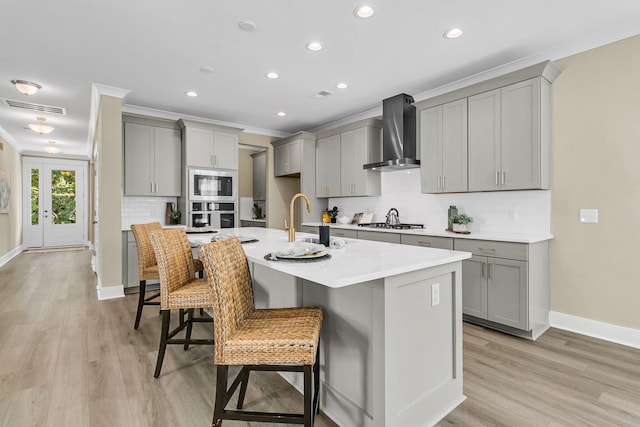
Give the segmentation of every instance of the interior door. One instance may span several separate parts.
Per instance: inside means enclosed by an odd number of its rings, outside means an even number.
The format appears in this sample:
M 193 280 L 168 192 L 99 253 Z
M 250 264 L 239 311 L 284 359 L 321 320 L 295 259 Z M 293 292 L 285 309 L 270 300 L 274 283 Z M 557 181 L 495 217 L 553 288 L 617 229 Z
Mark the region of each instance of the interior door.
M 85 194 L 87 166 L 85 162 L 57 160 L 53 162 L 47 159 L 28 159 L 23 162 L 24 238 L 25 247 L 38 248 L 85 245 L 86 240 L 86 217 Z

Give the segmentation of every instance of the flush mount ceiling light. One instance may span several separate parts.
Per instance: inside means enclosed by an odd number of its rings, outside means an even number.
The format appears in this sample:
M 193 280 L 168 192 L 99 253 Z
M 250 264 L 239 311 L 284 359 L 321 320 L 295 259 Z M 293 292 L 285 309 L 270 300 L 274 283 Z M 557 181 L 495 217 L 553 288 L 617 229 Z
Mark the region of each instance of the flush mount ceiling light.
M 459 28 L 450 28 L 443 33 L 443 37 L 447 39 L 454 39 L 459 37 L 463 35 L 463 30 Z
M 45 125 L 46 118 L 42 117 L 36 117 L 39 122 L 38 124 L 29 124 L 28 127 L 33 131 L 42 134 L 47 134 L 53 131 L 55 128 L 51 126 Z
M 274 72 L 270 72 L 266 74 L 266 77 L 270 79 L 278 79 L 279 77 L 280 76 L 276 73 Z
M 322 50 L 323 47 L 321 43 L 317 42 L 311 42 L 306 45 L 306 46 L 308 50 L 313 51 L 318 51 Z
M 286 116 L 286 113 L 282 111 L 281 111 L 276 114 L 280 117 L 282 117 Z
M 194 91 L 189 91 L 185 92 L 186 95 L 190 97 L 197 97 L 198 95 L 198 93 Z
M 362 19 L 370 18 L 375 12 L 373 8 L 371 6 L 367 5 L 363 5 L 358 7 L 354 10 L 354 15 L 359 18 L 364 18 Z
M 55 141 L 50 140 L 50 141 L 47 142 L 50 144 L 44 147 L 43 146 L 43 150 L 51 154 L 55 154 L 60 152 L 62 150 L 61 149 L 55 146 Z
M 244 31 L 250 32 L 255 31 L 256 27 L 256 24 L 252 21 L 240 21 L 238 24 L 239 28 L 243 30 Z
M 336 88 L 341 89 L 346 89 L 348 86 L 348 84 L 343 82 L 341 82 L 336 85 Z
M 36 93 L 40 88 L 41 90 L 41 85 L 32 82 L 21 80 L 11 80 L 11 82 L 16 88 L 20 92 L 25 95 L 32 95 Z

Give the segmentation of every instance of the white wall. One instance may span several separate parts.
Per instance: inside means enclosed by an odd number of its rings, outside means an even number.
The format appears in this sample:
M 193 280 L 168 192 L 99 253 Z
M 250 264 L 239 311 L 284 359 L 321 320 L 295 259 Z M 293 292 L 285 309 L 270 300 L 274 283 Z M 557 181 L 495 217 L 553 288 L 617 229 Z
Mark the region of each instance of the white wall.
M 474 223 L 469 226 L 469 231 L 532 233 L 550 233 L 550 218 L 551 198 L 550 191 L 520 191 L 444 194 L 422 194 L 420 187 L 420 169 L 411 169 L 404 171 L 396 171 L 382 172 L 382 195 L 378 197 L 333 198 L 329 200 L 329 207 L 338 206 L 341 215 L 352 217 L 355 212 L 374 212 L 374 222 L 383 222 L 389 209 L 395 207 L 399 211 L 401 223 L 423 223 L 428 230 L 443 231 L 447 228 L 447 211 L 450 205 L 456 205 L 459 211 L 474 217 Z

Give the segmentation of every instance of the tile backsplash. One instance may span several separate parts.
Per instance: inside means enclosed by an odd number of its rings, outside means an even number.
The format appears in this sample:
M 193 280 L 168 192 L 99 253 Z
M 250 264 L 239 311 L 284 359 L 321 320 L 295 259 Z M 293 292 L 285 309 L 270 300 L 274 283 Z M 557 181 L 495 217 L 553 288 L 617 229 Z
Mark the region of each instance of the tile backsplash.
M 401 222 L 424 224 L 428 230 L 441 231 L 447 228 L 447 212 L 450 205 L 456 205 L 459 211 L 474 218 L 474 222 L 468 226 L 470 231 L 532 233 L 550 233 L 550 214 L 551 196 L 550 191 L 542 190 L 439 194 L 421 194 L 420 169 L 412 169 L 404 171 L 382 172 L 382 195 L 377 197 L 329 198 L 328 207 L 338 206 L 341 214 L 351 217 L 357 212 L 374 212 L 374 222 L 383 222 L 389 209 L 393 207 L 398 209 Z
M 130 229 L 131 224 L 141 223 L 158 222 L 165 225 L 166 202 L 177 203 L 177 197 L 143 197 L 123 196 L 122 201 L 122 229 Z

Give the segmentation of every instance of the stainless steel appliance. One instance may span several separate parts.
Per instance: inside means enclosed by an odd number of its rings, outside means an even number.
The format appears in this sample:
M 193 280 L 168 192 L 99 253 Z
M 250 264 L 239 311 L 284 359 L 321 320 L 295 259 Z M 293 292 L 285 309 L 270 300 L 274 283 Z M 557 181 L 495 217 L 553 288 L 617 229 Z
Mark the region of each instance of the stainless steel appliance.
M 189 204 L 189 211 L 188 226 L 195 227 L 230 228 L 236 227 L 236 202 L 217 202 L 191 201 Z
M 387 214 L 386 217 L 386 223 L 390 226 L 392 226 L 400 224 L 399 215 L 397 209 L 393 208 L 391 208 Z
M 235 202 L 237 190 L 237 172 L 233 171 L 210 170 L 188 169 L 188 190 L 189 194 L 188 199 L 190 202 L 197 201 L 224 201 Z

